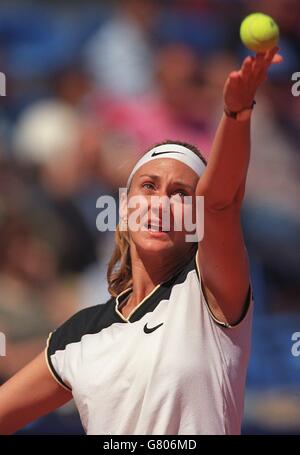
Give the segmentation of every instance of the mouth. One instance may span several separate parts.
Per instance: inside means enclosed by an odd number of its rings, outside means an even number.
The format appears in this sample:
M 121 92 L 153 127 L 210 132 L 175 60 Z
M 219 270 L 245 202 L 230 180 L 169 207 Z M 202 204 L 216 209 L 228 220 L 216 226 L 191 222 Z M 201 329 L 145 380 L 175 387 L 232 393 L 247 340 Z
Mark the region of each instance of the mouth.
M 146 224 L 144 227 L 149 231 L 152 233 L 169 233 L 170 231 L 170 229 L 162 228 L 164 227 L 160 224 Z

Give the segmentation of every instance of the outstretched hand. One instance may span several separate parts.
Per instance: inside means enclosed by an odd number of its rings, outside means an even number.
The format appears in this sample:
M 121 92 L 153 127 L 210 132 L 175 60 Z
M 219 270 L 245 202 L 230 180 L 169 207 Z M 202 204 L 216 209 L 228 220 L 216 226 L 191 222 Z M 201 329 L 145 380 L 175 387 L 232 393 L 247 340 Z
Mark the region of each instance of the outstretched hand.
M 224 99 L 225 105 L 230 111 L 238 112 L 251 106 L 259 87 L 267 78 L 267 74 L 269 67 L 273 64 L 280 64 L 283 60 L 282 56 L 277 53 L 279 49 L 278 47 L 274 47 L 273 49 L 265 53 L 259 53 L 254 57 L 249 56 L 244 61 L 239 71 L 234 71 L 230 73 L 224 87 Z

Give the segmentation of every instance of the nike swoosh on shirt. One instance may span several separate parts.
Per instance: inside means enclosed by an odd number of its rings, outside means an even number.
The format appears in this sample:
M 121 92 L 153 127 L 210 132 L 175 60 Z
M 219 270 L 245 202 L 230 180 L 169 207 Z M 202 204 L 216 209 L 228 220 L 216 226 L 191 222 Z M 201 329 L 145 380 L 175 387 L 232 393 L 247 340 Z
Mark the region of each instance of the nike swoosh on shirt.
M 147 335 L 148 334 L 153 332 L 164 324 L 165 323 L 161 323 L 156 326 L 155 326 L 151 328 L 147 327 L 147 322 L 144 327 L 144 331 Z

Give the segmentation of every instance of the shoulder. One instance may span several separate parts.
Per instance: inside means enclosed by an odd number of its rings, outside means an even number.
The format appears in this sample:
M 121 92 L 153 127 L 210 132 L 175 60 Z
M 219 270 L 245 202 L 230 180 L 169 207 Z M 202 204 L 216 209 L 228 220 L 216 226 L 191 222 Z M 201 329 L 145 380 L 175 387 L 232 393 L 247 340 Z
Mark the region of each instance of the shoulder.
M 115 300 L 112 296 L 106 303 L 93 306 L 79 311 L 72 316 L 59 327 L 50 334 L 48 345 L 48 351 L 50 355 L 59 350 L 64 350 L 68 344 L 79 342 L 84 335 L 96 333 L 115 322 L 115 317 L 114 306 Z
M 45 352 L 46 356 L 46 361 L 50 372 L 56 381 L 65 388 L 71 390 L 74 379 L 74 366 L 72 366 L 74 362 L 74 356 L 70 355 L 72 351 L 72 347 L 76 343 L 80 343 L 84 335 L 95 334 L 119 320 L 114 308 L 115 298 L 110 298 L 106 303 L 93 306 L 82 310 L 76 313 L 50 334 Z

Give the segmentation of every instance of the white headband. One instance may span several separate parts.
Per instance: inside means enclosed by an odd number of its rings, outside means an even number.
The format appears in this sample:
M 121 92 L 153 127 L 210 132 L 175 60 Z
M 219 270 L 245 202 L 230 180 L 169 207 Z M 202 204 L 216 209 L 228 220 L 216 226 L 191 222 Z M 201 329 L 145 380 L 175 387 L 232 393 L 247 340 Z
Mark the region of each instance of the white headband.
M 155 147 L 148 152 L 137 162 L 132 171 L 128 179 L 127 184 L 127 188 L 129 188 L 133 177 L 139 168 L 148 162 L 157 159 L 164 158 L 175 159 L 187 165 L 200 177 L 203 173 L 206 167 L 202 160 L 193 152 L 188 148 L 184 146 L 176 144 L 166 144 Z

